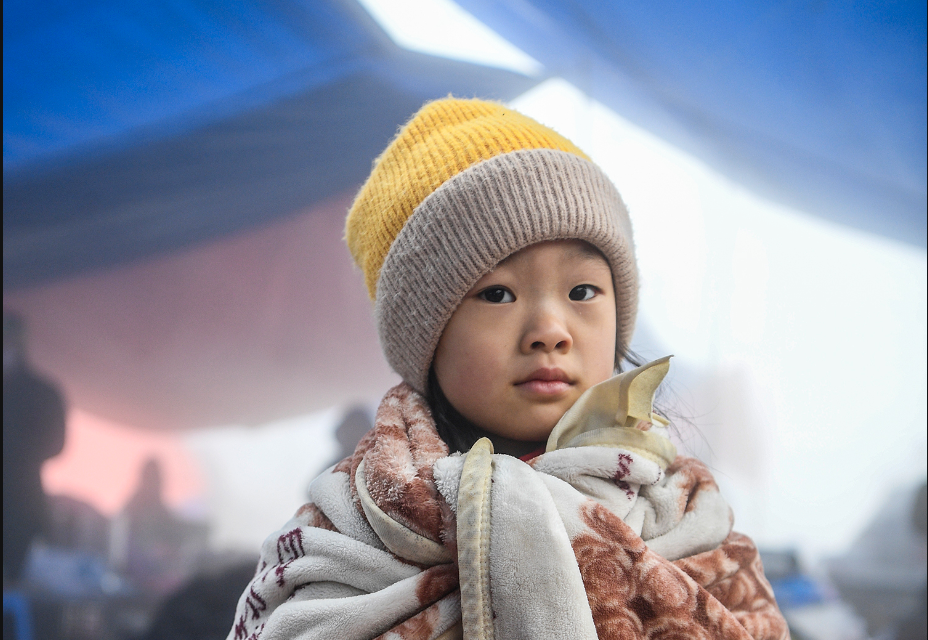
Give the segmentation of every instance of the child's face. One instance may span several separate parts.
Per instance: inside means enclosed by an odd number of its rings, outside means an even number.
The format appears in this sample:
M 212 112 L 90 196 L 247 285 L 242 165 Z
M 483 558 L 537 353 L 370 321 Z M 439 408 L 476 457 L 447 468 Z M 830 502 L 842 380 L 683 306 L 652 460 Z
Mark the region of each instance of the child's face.
M 534 244 L 510 256 L 485 276 L 468 292 L 446 326 L 436 350 L 433 364 L 440 387 L 452 405 L 474 424 L 495 435 L 521 441 L 545 441 L 558 420 L 586 389 L 609 378 L 613 374 L 616 342 L 616 307 L 611 271 L 605 259 L 589 245 L 577 239 Z

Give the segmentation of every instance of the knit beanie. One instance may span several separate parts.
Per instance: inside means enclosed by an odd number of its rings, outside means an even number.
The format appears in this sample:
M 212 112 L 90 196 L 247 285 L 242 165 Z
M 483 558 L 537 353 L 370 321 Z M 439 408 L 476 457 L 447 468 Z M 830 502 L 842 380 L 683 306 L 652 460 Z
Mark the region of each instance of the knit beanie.
M 629 345 L 637 309 L 637 275 L 630 220 L 618 191 L 601 170 L 569 140 L 524 115 L 491 101 L 447 98 L 425 104 L 401 130 L 379 158 L 348 212 L 345 241 L 362 272 L 372 301 L 381 344 L 389 365 L 411 386 L 424 395 L 433 355 L 445 326 L 464 296 L 481 277 L 510 255 L 529 245 L 549 240 L 578 239 L 592 244 L 603 254 L 611 267 L 617 308 L 617 349 Z

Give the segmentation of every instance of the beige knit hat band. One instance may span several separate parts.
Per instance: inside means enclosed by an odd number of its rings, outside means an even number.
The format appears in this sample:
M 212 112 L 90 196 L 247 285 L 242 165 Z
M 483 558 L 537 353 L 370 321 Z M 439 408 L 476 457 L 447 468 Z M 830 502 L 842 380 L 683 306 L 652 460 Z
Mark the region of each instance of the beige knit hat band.
M 477 164 L 451 178 L 421 202 L 391 245 L 378 279 L 375 312 L 382 346 L 389 364 L 420 393 L 426 392 L 428 370 L 444 327 L 466 293 L 483 276 L 505 258 L 528 245 L 549 240 L 581 238 L 599 249 L 610 264 L 616 293 L 618 345 L 627 345 L 633 330 L 637 304 L 637 277 L 630 224 L 624 204 L 614 186 L 596 165 L 573 154 L 549 149 L 528 149 L 503 154 Z

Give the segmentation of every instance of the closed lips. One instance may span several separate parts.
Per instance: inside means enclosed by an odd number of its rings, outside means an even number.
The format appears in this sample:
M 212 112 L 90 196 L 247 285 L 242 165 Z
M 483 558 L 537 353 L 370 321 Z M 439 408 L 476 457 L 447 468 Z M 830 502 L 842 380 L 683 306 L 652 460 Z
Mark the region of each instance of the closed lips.
M 566 373 L 559 369 L 555 368 L 539 368 L 515 384 L 524 384 L 529 382 L 538 381 L 549 382 L 558 381 L 573 384 Z
M 533 394 L 558 396 L 569 389 L 574 383 L 564 372 L 559 369 L 548 369 L 547 368 L 537 370 L 515 385 L 518 388 Z

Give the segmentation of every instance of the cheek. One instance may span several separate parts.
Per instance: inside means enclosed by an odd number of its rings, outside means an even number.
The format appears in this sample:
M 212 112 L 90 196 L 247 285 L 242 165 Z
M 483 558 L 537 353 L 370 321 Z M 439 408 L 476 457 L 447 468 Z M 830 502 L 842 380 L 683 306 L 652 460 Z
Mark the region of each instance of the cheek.
M 503 355 L 506 350 L 500 332 L 483 328 L 472 322 L 449 322 L 436 350 L 433 364 L 439 384 L 449 401 L 462 413 L 468 416 L 491 397 L 498 386 L 503 375 Z
M 589 344 L 591 348 L 595 347 L 588 361 L 590 368 L 589 374 L 596 379 L 596 382 L 601 382 L 612 376 L 615 370 L 616 358 L 616 338 L 617 330 L 614 311 L 603 315 L 598 323 L 591 327 Z

